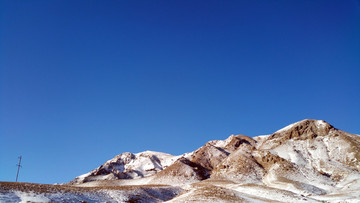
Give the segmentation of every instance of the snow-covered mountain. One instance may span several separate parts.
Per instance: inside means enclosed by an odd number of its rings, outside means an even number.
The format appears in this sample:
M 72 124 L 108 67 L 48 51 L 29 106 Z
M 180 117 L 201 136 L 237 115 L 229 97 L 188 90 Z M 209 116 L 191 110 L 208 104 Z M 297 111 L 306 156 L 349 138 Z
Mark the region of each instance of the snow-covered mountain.
M 157 152 L 147 151 L 135 154 L 129 153 L 123 153 L 106 162 L 97 168 L 77 178 L 62 187 L 79 188 L 104 188 L 106 192 L 109 188 L 126 187 L 137 187 L 136 192 L 130 189 L 121 190 L 121 198 L 129 202 L 134 196 L 140 200 L 156 202 L 172 199 L 169 202 L 273 202 L 360 202 L 360 136 L 339 130 L 322 120 L 315 120 L 307 119 L 287 126 L 269 135 L 264 135 L 251 138 L 243 135 L 232 135 L 226 139 L 210 141 L 195 151 L 178 156 Z M 140 199 L 142 193 L 150 188 L 155 188 L 150 195 L 146 193 L 146 199 Z M 160 190 L 166 191 L 166 196 L 159 192 Z M 51 194 L 49 198 L 53 200 Z
M 166 168 L 175 162 L 179 157 L 164 153 L 160 152 L 148 151 L 143 152 L 134 154 L 127 152 L 118 155 L 112 159 L 107 161 L 102 165 L 88 173 L 82 175 L 77 177 L 71 182 L 72 184 L 89 182 L 92 181 L 106 180 L 127 179 L 134 179 L 143 178 L 148 176 L 153 175 L 162 170 Z
M 178 156 L 174 156 L 158 152 L 144 152 L 136 154 L 126 153 L 119 155 L 92 171 L 74 179 L 71 183 L 81 186 L 124 185 L 161 184 L 192 187 L 189 193 L 194 193 L 192 197 L 197 194 L 195 185 L 207 183 L 214 186 L 214 182 L 227 182 L 226 187 L 220 186 L 226 190 L 229 185 L 236 188 L 252 185 L 258 187 L 262 187 L 278 191 L 285 191 L 300 196 L 315 196 L 324 197 L 328 195 L 360 190 L 360 136 L 352 134 L 339 130 L 322 120 L 316 120 L 306 119 L 283 128 L 270 135 L 260 136 L 251 138 L 243 135 L 232 135 L 225 140 L 209 141 L 203 146 L 193 152 Z

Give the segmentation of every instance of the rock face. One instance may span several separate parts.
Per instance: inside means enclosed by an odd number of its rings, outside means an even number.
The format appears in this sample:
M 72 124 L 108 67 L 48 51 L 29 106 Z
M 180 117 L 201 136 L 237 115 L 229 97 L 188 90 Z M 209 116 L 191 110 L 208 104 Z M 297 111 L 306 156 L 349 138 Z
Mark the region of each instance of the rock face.
M 265 173 L 265 169 L 257 160 L 254 155 L 258 152 L 252 144 L 248 143 L 244 143 L 239 146 L 237 150 L 231 153 L 229 156 L 216 166 L 212 173 L 211 178 L 214 179 L 221 179 L 230 180 L 235 182 L 248 183 L 259 183 Z
M 173 185 L 177 185 L 180 183 L 184 184 L 185 183 L 192 183 L 201 181 L 206 179 L 209 178 L 209 173 L 210 171 L 199 164 L 191 161 L 187 158 L 181 157 L 170 166 L 151 177 L 151 183 L 160 184 Z
M 91 181 L 106 180 L 121 180 L 146 178 L 150 184 L 165 184 L 178 185 L 203 181 L 228 181 L 239 185 L 254 184 L 264 187 L 268 187 L 303 195 L 318 195 L 331 194 L 340 190 L 355 190 L 360 189 L 360 136 L 344 132 L 335 128 L 324 121 L 307 119 L 287 126 L 270 135 L 251 138 L 243 135 L 233 135 L 225 140 L 210 141 L 194 152 L 176 157 L 171 155 L 157 152 L 145 152 L 136 154 L 126 153 L 121 154 L 110 160 L 96 169 L 73 180 L 71 184 L 79 184 Z

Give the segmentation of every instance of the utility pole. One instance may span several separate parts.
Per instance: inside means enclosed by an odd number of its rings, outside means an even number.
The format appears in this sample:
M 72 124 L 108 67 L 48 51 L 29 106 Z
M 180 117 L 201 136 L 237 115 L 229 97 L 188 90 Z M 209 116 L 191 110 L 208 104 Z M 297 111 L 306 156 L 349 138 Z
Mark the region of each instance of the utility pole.
M 22 168 L 21 163 L 22 156 L 20 156 L 19 159 L 19 164 L 17 164 L 18 168 L 16 178 L 16 183 L 18 180 L 18 176 L 20 168 L 21 166 Z

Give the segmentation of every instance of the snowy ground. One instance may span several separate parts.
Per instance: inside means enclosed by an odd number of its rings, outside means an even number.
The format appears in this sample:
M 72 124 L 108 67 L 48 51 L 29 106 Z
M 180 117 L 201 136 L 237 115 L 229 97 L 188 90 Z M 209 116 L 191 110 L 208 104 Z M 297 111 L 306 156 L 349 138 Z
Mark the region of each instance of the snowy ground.
M 254 203 L 263 202 L 319 202 L 356 203 L 360 202 L 360 192 L 352 190 L 336 193 L 324 195 L 304 195 L 281 189 L 255 184 L 237 184 L 231 181 L 215 180 L 208 180 L 200 182 L 182 186 L 182 188 L 178 187 L 154 185 L 132 186 L 75 187 L 73 186 L 51 185 L 23 183 L 16 183 L 0 182 L 0 202 L 95 202 L 256 202 Z
M 310 203 L 314 202 L 341 203 L 360 203 L 360 191 L 349 191 L 341 193 L 324 195 L 319 196 L 305 195 L 300 194 L 289 191 L 256 184 L 246 184 L 244 185 L 232 183 L 231 181 L 213 181 L 205 181 L 191 185 L 184 189 L 184 192 L 167 202 L 252 202 L 256 203 L 273 202 L 304 202 Z
M 178 187 L 154 185 L 134 186 L 120 186 L 86 187 L 79 188 L 81 187 L 58 185 L 50 185 L 40 184 L 0 182 L 0 202 L 75 202 L 149 202 L 163 202 L 176 196 L 183 190 Z

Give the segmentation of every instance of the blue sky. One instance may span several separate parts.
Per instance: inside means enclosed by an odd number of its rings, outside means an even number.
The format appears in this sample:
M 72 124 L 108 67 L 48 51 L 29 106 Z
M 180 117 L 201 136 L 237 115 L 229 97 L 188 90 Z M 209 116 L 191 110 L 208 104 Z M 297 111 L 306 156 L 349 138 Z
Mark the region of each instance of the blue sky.
M 224 139 L 233 134 L 242 134 L 250 136 L 269 134 L 289 124 L 306 118 L 321 119 L 345 131 L 360 135 L 360 3 L 354 0 L 232 1 L 70 1 L 59 0 L 46 1 L 4 0 L 0 4 L 0 181 L 15 181 L 17 157 L 23 155 L 23 167 L 20 172 L 19 181 L 42 183 L 67 182 L 77 176 L 89 171 L 122 152 L 160 151 L 176 155 L 195 150 L 209 140 Z

